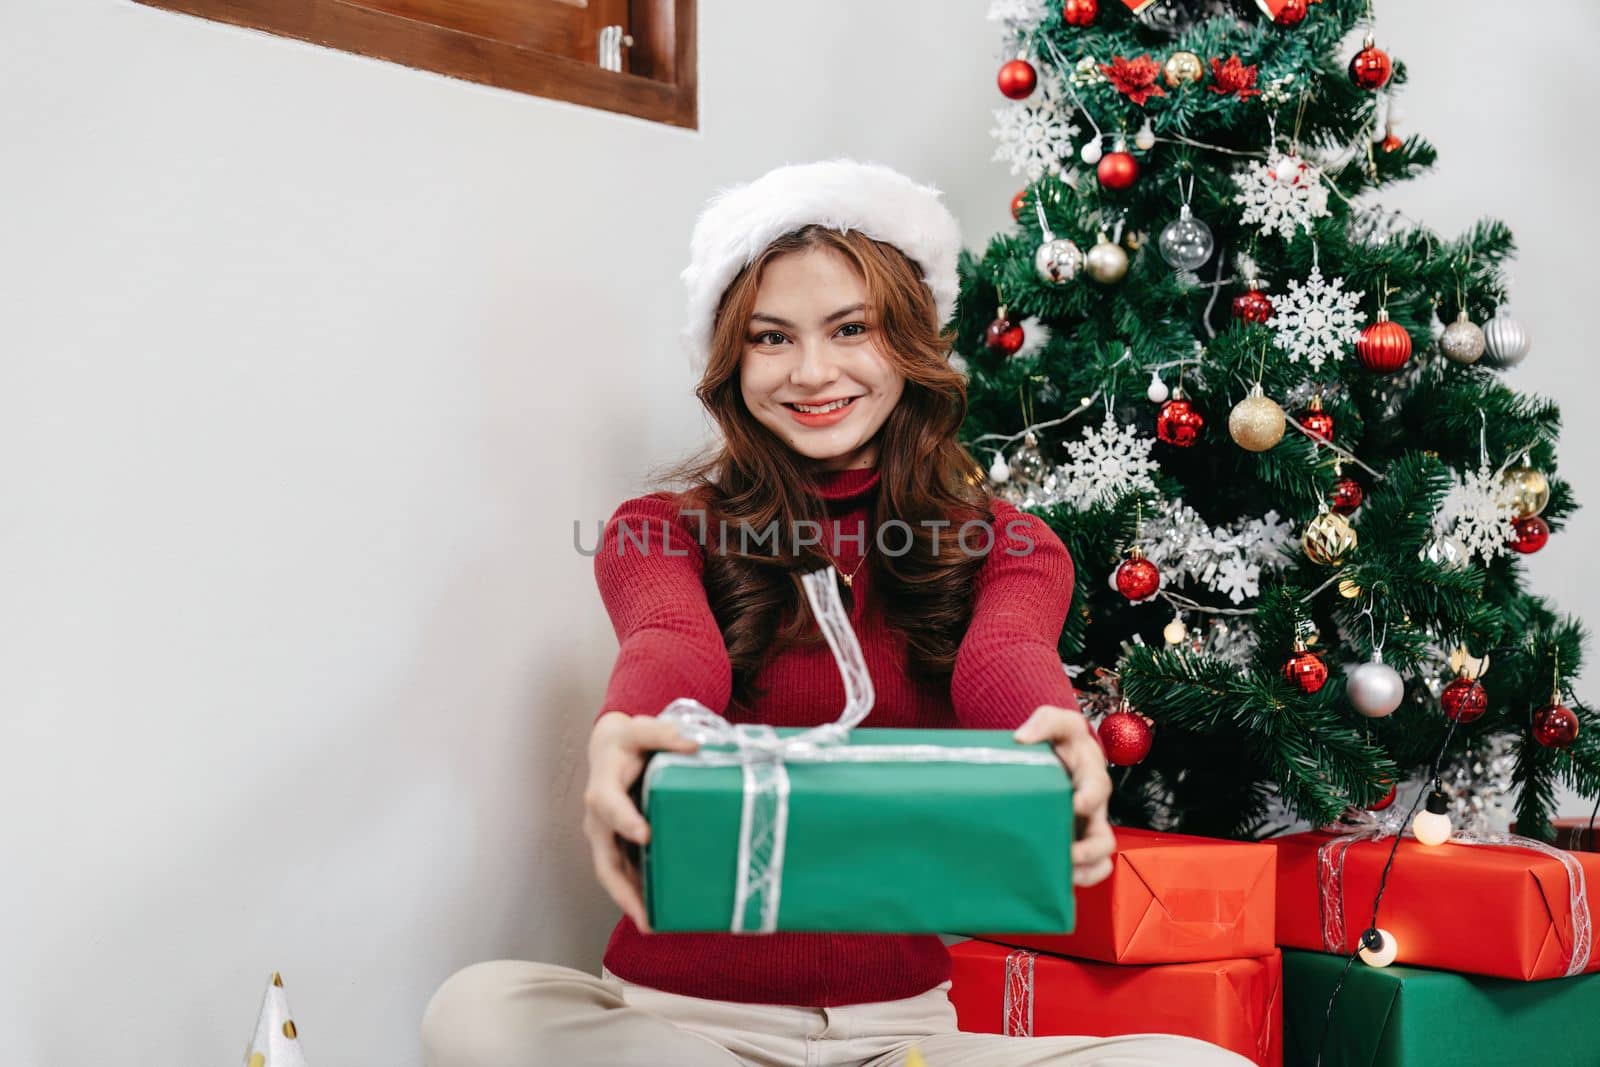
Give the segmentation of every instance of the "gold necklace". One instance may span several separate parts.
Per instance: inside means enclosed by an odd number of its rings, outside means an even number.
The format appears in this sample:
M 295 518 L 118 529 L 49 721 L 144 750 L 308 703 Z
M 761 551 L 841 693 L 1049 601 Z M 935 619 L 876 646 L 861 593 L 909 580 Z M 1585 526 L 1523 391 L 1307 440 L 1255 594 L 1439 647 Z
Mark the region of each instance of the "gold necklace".
M 866 560 L 866 555 L 864 552 L 860 561 L 859 559 L 856 567 L 848 574 L 844 573 L 839 567 L 838 562 L 830 557 L 830 561 L 842 579 L 847 588 L 852 587 L 853 578 L 860 571 Z

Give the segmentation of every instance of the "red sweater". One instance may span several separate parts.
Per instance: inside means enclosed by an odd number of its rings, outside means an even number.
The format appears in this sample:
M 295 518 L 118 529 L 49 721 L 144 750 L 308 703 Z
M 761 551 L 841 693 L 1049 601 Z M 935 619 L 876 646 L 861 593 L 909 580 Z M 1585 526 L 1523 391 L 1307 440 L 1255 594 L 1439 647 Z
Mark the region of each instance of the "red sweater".
M 842 681 L 826 644 L 786 650 L 763 664 L 756 681 L 768 694 L 750 706 L 730 705 L 731 665 L 703 586 L 699 518 L 679 515 L 674 495 L 663 491 L 622 503 L 606 526 L 595 562 L 596 578 L 621 646 L 601 710 L 653 716 L 677 697 L 692 697 L 734 722 L 760 722 L 779 727 L 810 727 L 834 719 L 845 701 Z M 1078 707 L 1057 650 L 1072 591 L 1073 567 L 1066 548 L 1044 522 L 996 498 L 993 546 L 978 576 L 972 621 L 961 643 L 949 686 L 920 684 L 909 678 L 903 640 L 888 628 L 875 602 L 866 564 L 853 577 L 851 617 L 877 696 L 866 727 L 1009 729 L 1017 727 L 1041 704 Z M 948 979 L 951 965 L 944 943 L 935 935 L 664 933 L 645 935 L 624 915 L 611 936 L 603 961 L 610 971 L 628 981 L 679 994 L 743 1002 L 829 1006 L 910 997 Z M 828 473 L 819 484 L 830 517 L 846 536 L 865 529 L 867 551 L 876 552 L 869 509 L 880 480 L 876 467 Z M 821 543 L 847 574 L 861 556 L 856 542 L 842 539 L 836 552 L 830 527 Z M 978 551 L 984 538 L 974 529 L 966 542 Z M 648 553 L 637 544 L 648 528 Z M 891 529 L 884 543 L 903 543 Z

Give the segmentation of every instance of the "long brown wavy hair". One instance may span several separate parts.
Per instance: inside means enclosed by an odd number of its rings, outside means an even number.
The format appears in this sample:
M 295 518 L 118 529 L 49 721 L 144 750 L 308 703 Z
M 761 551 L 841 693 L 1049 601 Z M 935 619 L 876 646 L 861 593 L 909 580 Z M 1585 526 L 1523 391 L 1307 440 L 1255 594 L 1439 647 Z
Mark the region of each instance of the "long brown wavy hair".
M 985 557 L 963 550 L 951 533 L 971 518 L 993 522 L 992 501 L 982 469 L 955 436 L 968 408 L 964 377 L 947 362 L 955 332 L 941 332 L 933 296 L 921 279 L 921 270 L 894 245 L 812 224 L 773 240 L 727 287 L 719 304 L 708 363 L 695 393 L 722 432 L 720 447 L 659 472 L 662 481 L 679 484 L 683 506 L 705 509 L 707 529 L 738 530 L 743 522 L 756 534 L 777 522 L 778 546 L 754 542 L 746 553 L 740 537 L 706 537 L 704 583 L 733 667 L 733 698 L 742 703 L 761 694 L 753 682 L 766 656 L 788 646 L 822 640 L 804 597 L 800 575 L 832 561 L 813 546 L 796 555 L 789 531 L 808 519 L 829 530 L 825 502 L 815 495 L 817 464 L 792 450 L 750 413 L 742 397 L 739 370 L 763 268 L 776 257 L 809 249 L 832 249 L 848 258 L 865 282 L 870 322 L 879 332 L 879 351 L 904 377 L 902 396 L 878 433 L 880 483 L 869 526 L 864 563 L 890 629 L 904 635 L 911 675 L 922 680 L 947 680 L 971 615 L 973 583 Z M 892 557 L 876 549 L 876 531 L 895 518 L 911 526 L 910 550 Z M 952 521 L 946 530 L 924 524 L 924 519 Z M 893 533 L 896 549 L 904 535 Z

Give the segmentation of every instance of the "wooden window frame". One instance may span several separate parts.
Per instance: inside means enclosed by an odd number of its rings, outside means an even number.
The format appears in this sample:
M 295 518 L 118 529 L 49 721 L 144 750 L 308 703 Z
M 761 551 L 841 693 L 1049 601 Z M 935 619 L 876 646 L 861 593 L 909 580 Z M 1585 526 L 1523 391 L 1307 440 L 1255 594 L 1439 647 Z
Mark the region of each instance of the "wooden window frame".
M 145 5 L 245 27 L 510 90 L 606 110 L 697 130 L 696 0 L 632 0 L 637 28 L 630 28 L 629 66 L 642 73 L 618 72 L 476 34 L 441 27 L 359 6 L 349 0 L 134 0 Z

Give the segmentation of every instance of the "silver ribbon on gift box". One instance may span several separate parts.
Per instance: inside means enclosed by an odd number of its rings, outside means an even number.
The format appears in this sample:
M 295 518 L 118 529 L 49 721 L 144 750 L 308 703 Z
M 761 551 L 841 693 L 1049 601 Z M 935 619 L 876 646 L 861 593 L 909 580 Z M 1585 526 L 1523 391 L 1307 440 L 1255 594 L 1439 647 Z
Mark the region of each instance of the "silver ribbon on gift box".
M 731 933 L 770 933 L 777 929 L 782 886 L 790 786 L 786 764 L 812 763 L 952 762 L 968 764 L 1061 765 L 1053 751 L 928 745 L 846 745 L 852 729 L 867 718 L 876 696 L 857 640 L 839 596 L 835 568 L 827 566 L 801 576 L 806 595 L 841 674 L 846 694 L 845 706 L 836 720 L 785 738 L 765 724 L 733 724 L 691 697 L 673 700 L 659 716 L 675 724 L 682 735 L 704 746 L 731 746 L 727 748 L 704 748 L 693 754 L 659 752 L 650 761 L 642 784 L 646 806 L 653 780 L 667 767 L 741 767 L 744 776 Z
M 1409 829 L 1402 828 L 1403 815 L 1392 810 L 1381 816 L 1365 811 L 1352 812 L 1345 823 L 1326 828 L 1337 835 L 1319 847 L 1317 859 L 1319 903 L 1325 951 L 1344 955 L 1347 935 L 1343 882 L 1346 856 L 1351 846 L 1361 842 L 1375 842 L 1391 836 L 1414 837 Z M 1561 863 L 1568 876 L 1569 910 L 1572 920 L 1572 940 L 1562 947 L 1567 955 L 1566 977 L 1581 974 L 1587 969 L 1592 949 L 1592 926 L 1583 868 L 1571 854 L 1537 840 L 1514 834 L 1455 830 L 1448 843 L 1467 845 L 1511 847 L 1539 853 Z
M 1004 981 L 1002 1035 L 1028 1037 L 1033 1036 L 1034 1016 L 1034 985 L 1036 952 L 1018 949 L 1006 955 Z

